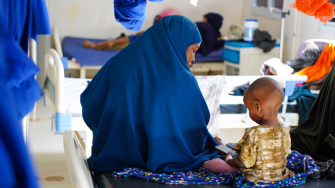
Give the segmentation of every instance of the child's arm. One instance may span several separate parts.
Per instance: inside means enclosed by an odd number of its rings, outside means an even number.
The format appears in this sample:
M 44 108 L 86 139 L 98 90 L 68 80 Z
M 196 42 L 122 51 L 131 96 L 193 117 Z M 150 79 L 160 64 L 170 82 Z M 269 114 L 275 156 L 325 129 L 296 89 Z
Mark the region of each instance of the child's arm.
M 234 158 L 233 159 L 232 154 L 230 151 L 227 156 L 225 158 L 226 162 L 231 166 L 237 168 L 241 167 L 242 166 L 239 161 L 238 158 Z

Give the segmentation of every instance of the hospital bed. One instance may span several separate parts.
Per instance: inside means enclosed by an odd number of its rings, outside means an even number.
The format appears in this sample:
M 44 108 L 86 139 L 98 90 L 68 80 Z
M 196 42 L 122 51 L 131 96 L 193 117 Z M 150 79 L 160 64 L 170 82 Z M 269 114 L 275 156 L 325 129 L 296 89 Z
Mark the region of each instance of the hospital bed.
M 63 45 L 61 45 L 60 39 L 56 26 L 53 32 L 53 37 L 55 45 L 56 50 L 61 58 L 65 57 L 63 63 L 67 65 L 64 67 L 67 77 L 75 77 L 73 74 L 77 71 L 79 71 L 79 77 L 82 78 L 93 77 L 96 72 L 112 57 L 120 52 L 116 50 L 99 50 L 84 48 L 82 45 L 85 39 L 96 43 L 104 41 L 109 39 L 94 39 L 86 38 L 70 37 L 68 36 L 63 39 Z M 195 57 L 196 61 L 191 69 L 192 73 L 195 75 L 222 75 L 224 67 L 222 57 L 222 49 L 219 49 L 210 53 L 209 55 L 203 56 L 197 53 Z M 93 74 L 89 74 L 89 72 L 93 72 Z
M 71 130 L 67 130 L 63 136 L 63 140 L 65 155 L 67 166 L 72 184 L 74 188 L 112 188 L 125 188 L 123 187 L 132 188 L 154 188 L 181 187 L 179 186 L 190 188 L 215 188 L 213 187 L 231 188 L 233 185 L 186 185 L 169 185 L 147 181 L 142 179 L 127 177 L 129 178 L 119 177 L 114 177 L 111 172 L 104 172 L 100 174 L 96 174 L 92 175 L 88 165 L 87 158 L 80 144 L 80 142 L 75 133 Z M 311 179 L 307 181 L 304 185 L 298 186 L 302 188 L 327 187 L 333 187 L 334 184 L 331 179 Z
M 45 82 L 43 87 L 44 105 L 47 107 L 51 107 L 55 109 L 55 114 L 52 119 L 52 124 L 51 129 L 53 133 L 61 133 L 68 129 L 71 129 L 75 131 L 79 131 L 84 133 L 83 137 L 85 141 L 83 146 L 87 156 L 90 156 L 93 136 L 91 131 L 86 125 L 81 115 L 80 95 L 87 86 L 89 80 L 85 79 L 65 78 L 63 65 L 59 56 L 57 52 L 52 49 L 47 49 L 45 55 L 45 71 L 46 77 Z
M 52 121 L 52 131 L 56 133 L 61 133 L 68 129 L 84 132 L 84 150 L 89 157 L 90 153 L 92 141 L 92 134 L 90 130 L 86 125 L 81 115 L 82 111 L 80 101 L 80 95 L 85 89 L 90 81 L 89 79 L 73 78 L 65 78 L 63 65 L 57 52 L 52 49 L 47 49 L 45 56 L 45 66 L 46 80 L 43 88 L 45 105 L 51 107 L 55 108 L 55 114 Z M 243 107 L 243 97 L 239 96 L 233 96 L 229 95 L 230 90 L 234 87 L 247 82 L 251 82 L 260 77 L 261 76 L 198 76 L 197 79 L 203 94 L 209 107 L 219 103 L 221 109 L 228 107 L 228 112 L 219 112 L 218 123 L 214 123 L 213 127 L 209 128 L 210 131 L 216 132 L 214 135 L 222 128 L 246 128 L 256 125 L 250 120 L 248 121 L 246 110 L 238 112 L 229 111 L 233 105 L 238 106 L 238 108 Z M 294 89 L 295 83 L 301 83 L 308 79 L 306 76 L 287 76 L 289 77 L 271 76 L 275 79 L 284 84 L 289 85 L 289 87 L 286 87 L 284 106 L 284 115 L 289 124 L 293 125 L 297 125 L 298 119 L 297 113 L 286 113 L 286 108 L 287 104 L 292 105 L 291 103 L 287 103 L 287 97 L 293 93 L 292 89 Z M 215 87 L 220 88 L 215 90 L 217 100 L 213 101 L 209 105 L 208 96 L 213 94 L 211 94 L 213 86 L 208 84 L 204 87 L 203 85 L 208 78 L 220 78 L 221 81 Z M 207 83 L 215 83 L 210 81 Z

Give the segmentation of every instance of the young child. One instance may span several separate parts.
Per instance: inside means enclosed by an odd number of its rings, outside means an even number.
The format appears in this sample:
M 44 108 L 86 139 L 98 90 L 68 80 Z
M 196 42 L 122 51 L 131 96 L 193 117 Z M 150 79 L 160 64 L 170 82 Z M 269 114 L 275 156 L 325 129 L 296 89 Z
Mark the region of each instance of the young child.
M 257 182 L 267 182 L 283 180 L 294 175 L 293 172 L 286 168 L 287 161 L 286 157 L 291 153 L 291 141 L 289 131 L 277 119 L 280 106 L 281 106 L 284 94 L 282 89 L 278 83 L 273 79 L 267 77 L 263 77 L 253 82 L 245 92 L 243 101 L 249 111 L 249 115 L 252 120 L 259 124 L 249 129 L 234 148 L 240 152 L 237 158 L 233 158 L 230 152 L 225 158 L 227 164 L 224 165 L 222 165 L 224 161 L 220 161 L 221 166 L 229 170 L 223 169 L 222 168 L 220 173 L 228 172 L 233 167 L 238 168 L 244 172 L 244 178 L 246 181 Z M 208 170 L 213 170 L 218 159 L 214 159 L 215 160 L 207 161 L 202 165 Z M 228 169 L 227 163 L 231 166 Z

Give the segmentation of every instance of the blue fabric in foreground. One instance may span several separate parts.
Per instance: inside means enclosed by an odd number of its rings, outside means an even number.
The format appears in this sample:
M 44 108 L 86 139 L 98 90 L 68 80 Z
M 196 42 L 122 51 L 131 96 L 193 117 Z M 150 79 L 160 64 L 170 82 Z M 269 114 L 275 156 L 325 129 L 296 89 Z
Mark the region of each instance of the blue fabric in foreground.
M 216 142 L 208 131 L 206 127 L 210 117 L 209 111 L 196 80 L 186 63 L 186 50 L 189 45 L 201 42 L 201 38 L 195 24 L 183 16 L 167 16 L 155 24 L 137 39 L 118 54 L 109 60 L 96 75 L 81 96 L 81 101 L 84 121 L 93 132 L 93 139 L 92 154 L 88 161 L 90 168 L 97 173 L 106 171 L 121 170 L 128 167 L 145 168 L 155 172 L 165 172 L 188 171 L 201 166 L 204 161 L 212 159 L 218 155 L 215 149 Z
M 288 168 L 296 174 L 289 178 L 279 181 L 275 181 L 267 183 L 257 182 L 247 182 L 243 180 L 244 176 L 243 172 L 240 171 L 234 172 L 230 174 L 226 173 L 218 174 L 213 173 L 201 167 L 191 171 L 185 172 L 175 172 L 167 174 L 165 173 L 154 173 L 144 169 L 131 168 L 127 168 L 120 172 L 113 172 L 113 177 L 134 177 L 150 181 L 167 184 L 182 184 L 186 185 L 191 184 L 219 184 L 232 185 L 235 187 L 281 187 L 296 186 L 304 184 L 308 176 L 312 174 L 314 170 L 315 171 L 319 171 L 320 169 L 314 162 L 314 161 L 311 157 L 307 155 L 303 155 L 296 151 L 293 151 L 292 154 L 287 157 L 288 162 L 286 166 Z
M 34 104 L 41 96 L 41 90 L 38 83 L 34 77 L 38 71 L 38 67 L 34 63 L 28 56 L 28 47 L 31 34 L 34 27 L 32 22 L 33 16 L 36 16 L 34 9 L 39 1 L 45 4 L 45 0 L 28 0 L 24 1 L 18 0 L 2 0 L 0 3 L 0 92 L 1 90 L 0 99 L 0 166 L 0 187 L 38 188 L 38 180 L 24 141 L 20 121 L 33 108 Z M 45 28 L 49 28 L 48 23 L 41 23 L 35 19 L 35 24 Z M 42 11 L 40 5 L 37 11 Z M 36 29 L 36 34 L 42 30 Z
M 35 64 L 28 56 L 28 48 L 31 35 L 35 40 L 37 34 L 51 34 L 50 26 L 48 17 L 48 13 L 46 9 L 46 5 L 44 0 L 29 0 L 25 1 L 17 0 L 5 0 L 0 2 L 0 14 L 3 25 L 3 30 L 1 30 L 2 34 L 6 35 L 5 39 L 2 44 L 8 46 L 6 53 L 7 57 L 6 62 L 1 62 L 9 64 L 7 66 L 8 71 L 5 71 L 7 86 L 11 91 L 15 98 L 13 105 L 17 107 L 16 113 L 17 112 L 20 120 L 28 113 L 32 110 L 35 103 L 41 96 L 42 92 L 39 85 L 34 76 L 38 73 L 39 69 Z
M 120 23 L 127 29 L 133 31 L 139 31 L 142 27 L 143 24 L 146 19 L 146 8 L 147 0 L 114 0 L 115 19 Z M 156 2 L 160 2 L 164 0 L 151 0 L 149 1 Z

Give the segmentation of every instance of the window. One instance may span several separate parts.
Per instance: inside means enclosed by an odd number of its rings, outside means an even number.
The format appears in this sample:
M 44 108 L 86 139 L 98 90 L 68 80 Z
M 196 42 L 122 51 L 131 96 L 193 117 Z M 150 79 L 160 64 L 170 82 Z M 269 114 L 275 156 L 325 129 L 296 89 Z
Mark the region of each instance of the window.
M 324 23 L 318 22 L 319 26 L 319 30 L 320 32 L 331 33 L 335 33 L 335 18 L 332 18 L 334 19 L 327 21 L 329 22 Z
M 253 8 L 252 9 L 252 13 L 258 15 L 267 17 L 275 19 L 281 19 L 281 13 L 283 10 L 283 8 L 284 0 L 254 0 Z

